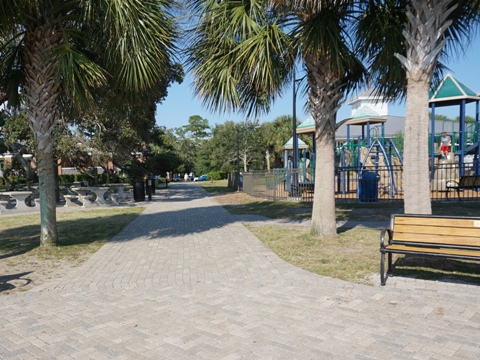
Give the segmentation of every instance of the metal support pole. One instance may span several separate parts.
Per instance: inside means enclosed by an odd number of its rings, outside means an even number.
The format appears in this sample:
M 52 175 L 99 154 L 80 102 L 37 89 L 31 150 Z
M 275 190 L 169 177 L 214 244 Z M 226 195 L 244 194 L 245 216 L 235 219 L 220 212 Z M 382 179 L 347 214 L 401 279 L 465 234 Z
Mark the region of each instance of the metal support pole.
M 296 130 L 296 85 L 295 72 L 293 72 L 293 109 L 292 120 L 292 124 L 293 138 L 292 136 L 293 144 L 293 161 L 292 166 L 293 164 L 293 169 L 297 169 L 298 165 L 297 163 L 298 153 L 298 140 Z
M 240 169 L 239 165 L 240 161 L 240 153 L 239 134 L 239 129 L 237 129 L 237 162 L 236 177 L 237 187 L 237 191 L 240 191 Z
M 479 102 L 477 99 L 476 104 L 476 124 L 477 144 L 477 155 L 476 160 L 475 175 L 479 176 L 480 172 L 480 138 L 479 134 L 480 130 L 480 122 L 479 124 L 480 118 L 480 109 Z
M 465 120 L 466 100 L 462 99 L 460 111 L 460 132 L 459 136 L 460 154 L 459 162 L 460 170 L 460 176 L 464 176 L 464 159 L 465 151 L 464 147 L 465 143 Z
M 435 163 L 435 105 L 433 102 L 431 108 L 432 109 L 431 114 L 431 139 L 430 143 L 431 149 L 431 155 L 430 174 L 430 179 L 432 180 L 434 179 Z

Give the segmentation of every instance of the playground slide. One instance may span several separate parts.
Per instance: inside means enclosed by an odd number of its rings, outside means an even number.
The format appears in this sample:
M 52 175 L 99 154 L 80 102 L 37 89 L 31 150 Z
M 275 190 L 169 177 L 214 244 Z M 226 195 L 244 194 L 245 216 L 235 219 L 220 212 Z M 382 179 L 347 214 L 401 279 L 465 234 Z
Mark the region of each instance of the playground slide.
M 469 146 L 465 149 L 465 154 L 475 154 L 477 153 L 478 143 L 478 142 Z M 457 153 L 455 154 L 457 154 L 461 153 L 459 152 Z

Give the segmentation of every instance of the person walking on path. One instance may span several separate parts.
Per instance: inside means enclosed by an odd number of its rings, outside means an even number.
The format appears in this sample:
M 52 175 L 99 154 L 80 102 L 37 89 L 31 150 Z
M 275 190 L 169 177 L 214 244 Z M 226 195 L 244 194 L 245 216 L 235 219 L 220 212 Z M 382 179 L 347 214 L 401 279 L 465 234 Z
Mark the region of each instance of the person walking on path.
M 186 172 L 184 175 L 184 181 L 187 182 L 188 180 L 188 175 Z
M 443 135 L 440 141 L 440 146 L 441 160 L 447 159 L 448 158 L 448 154 L 450 150 L 451 144 L 451 139 L 449 135 L 447 135 L 447 132 L 443 132 Z

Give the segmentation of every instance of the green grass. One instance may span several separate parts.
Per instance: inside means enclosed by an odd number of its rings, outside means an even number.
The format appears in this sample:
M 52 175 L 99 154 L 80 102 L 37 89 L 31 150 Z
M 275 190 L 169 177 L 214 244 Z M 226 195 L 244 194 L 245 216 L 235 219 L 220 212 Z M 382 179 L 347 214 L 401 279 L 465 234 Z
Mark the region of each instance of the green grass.
M 228 188 L 228 180 L 216 180 L 212 182 L 210 181 L 197 182 L 204 188 L 204 190 L 210 193 L 232 193 L 236 191 L 236 190 Z
M 232 214 L 250 214 L 266 216 L 275 219 L 282 219 L 286 218 L 299 219 L 311 219 L 312 203 L 294 202 L 284 202 L 262 201 L 253 201 L 244 204 L 230 205 L 225 205 L 224 208 Z
M 250 231 L 273 250 L 279 257 L 296 266 L 314 273 L 357 283 L 372 284 L 372 274 L 378 273 L 380 255 L 378 251 L 379 245 L 379 231 L 374 229 L 358 228 L 346 230 L 334 238 L 321 240 L 317 237 L 311 236 L 308 230 L 302 230 L 280 226 L 247 226 Z
M 40 220 L 38 214 L 2 218 L 0 225 L 0 256 L 4 258 L 31 252 L 40 257 L 48 258 L 52 257 L 74 259 L 84 252 L 94 252 L 106 241 L 122 230 L 126 225 L 137 217 L 145 209 L 142 207 L 134 207 L 130 208 L 91 210 L 87 211 L 61 212 L 57 213 L 57 224 L 59 240 L 58 246 L 50 248 L 39 247 L 40 243 Z

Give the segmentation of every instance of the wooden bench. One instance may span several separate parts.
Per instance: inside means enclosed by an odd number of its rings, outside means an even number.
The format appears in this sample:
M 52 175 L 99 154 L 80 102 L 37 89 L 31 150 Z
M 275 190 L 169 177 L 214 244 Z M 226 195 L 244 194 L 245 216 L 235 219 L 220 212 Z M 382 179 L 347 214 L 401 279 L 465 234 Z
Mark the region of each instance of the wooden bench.
M 458 182 L 454 180 L 447 180 L 446 185 L 446 196 L 447 200 L 449 200 L 448 196 L 451 189 L 456 190 L 459 200 L 461 200 L 460 195 L 460 190 L 467 189 L 480 189 L 480 176 L 462 176 Z
M 392 273 L 392 254 L 409 254 L 470 260 L 480 260 L 480 217 L 465 217 L 422 215 L 392 215 L 390 227 L 382 230 L 380 237 L 380 250 L 381 256 L 380 267 L 381 285 L 385 286 L 385 255 L 388 255 L 388 273 Z M 385 242 L 385 235 L 388 235 L 388 243 Z

